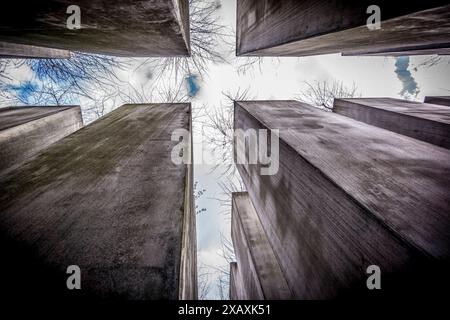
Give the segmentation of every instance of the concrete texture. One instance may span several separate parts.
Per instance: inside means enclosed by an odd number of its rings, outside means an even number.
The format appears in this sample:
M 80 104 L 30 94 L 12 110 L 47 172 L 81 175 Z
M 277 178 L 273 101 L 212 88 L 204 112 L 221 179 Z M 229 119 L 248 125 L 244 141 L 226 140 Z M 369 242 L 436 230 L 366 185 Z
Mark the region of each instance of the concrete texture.
M 440 55 L 438 56 L 446 55 L 450 55 L 450 45 L 448 45 L 448 48 L 443 48 L 439 47 L 435 48 L 430 48 L 432 45 L 427 46 L 423 49 L 419 46 L 411 48 L 399 48 L 387 49 L 379 51 L 355 51 L 343 52 L 341 56 L 389 56 L 394 57 L 405 56 L 428 55 Z
M 44 152 L 18 169 L 0 177 L 0 244 L 2 255 L 1 272 L 9 276 L 2 281 L 2 288 L 10 298 L 55 299 L 65 298 L 160 299 L 196 298 L 195 233 L 195 214 L 192 201 L 192 168 L 187 165 L 175 165 L 171 159 L 172 148 L 179 143 L 171 140 L 172 131 L 180 128 L 189 129 L 191 120 L 190 104 L 144 104 L 140 105 L 125 105 L 51 146 Z M 66 290 L 66 267 L 77 264 L 81 269 L 81 290 Z
M 66 106 L 64 107 L 16 107 L 0 108 L 0 174 L 18 167 L 25 161 L 34 156 L 55 142 L 82 128 L 83 124 L 80 106 Z
M 445 148 L 450 149 L 450 108 L 433 104 L 414 102 L 404 100 L 388 98 L 357 98 L 353 99 L 335 99 L 333 112 L 352 118 L 356 120 L 417 139 Z
M 3 42 L 0 42 L 0 58 L 40 58 L 49 59 L 53 58 L 64 59 L 70 58 L 70 51 L 40 47 L 35 46 L 15 44 Z
M 275 255 L 253 205 L 250 200 L 248 193 L 232 193 L 232 236 L 238 267 L 242 272 L 239 276 L 241 281 L 234 282 L 233 287 L 233 298 L 240 300 L 270 300 L 291 299 L 292 295 Z
M 427 98 L 426 96 L 424 102 L 427 103 L 435 104 L 445 106 L 450 106 L 450 96 L 428 96 Z
M 254 101 L 235 103 L 235 129 L 280 129 L 279 173 L 272 176 L 260 176 L 261 165 L 236 165 L 295 298 L 306 299 L 385 297 L 431 297 L 446 289 L 450 282 L 445 270 L 449 267 L 450 222 L 447 215 L 450 210 L 450 151 L 436 146 L 309 106 L 296 101 Z M 369 265 L 378 265 L 382 271 L 382 290 L 368 290 L 366 286 L 367 277 L 366 270 Z
M 450 37 L 450 6 L 448 1 L 423 1 L 417 0 L 406 3 L 383 0 L 376 3 L 381 9 L 382 26 L 380 30 L 369 30 L 365 24 L 370 15 L 365 12 L 374 1 L 346 0 L 308 0 L 304 1 L 290 0 L 237 0 L 237 56 L 303 56 L 336 53 L 352 51 L 374 51 L 381 52 L 393 49 L 410 48 L 420 45 L 424 49 L 429 47 L 438 51 L 443 48 L 449 49 Z
M 116 3 L 100 0 L 81 0 L 74 2 L 70 0 L 45 0 L 32 2 L 16 1 L 8 3 L 8 10 L 0 10 L 0 41 L 28 45 L 117 56 L 135 57 L 160 56 L 186 56 L 190 55 L 189 20 L 188 0 L 126 0 Z M 67 20 L 70 15 L 66 13 L 67 8 L 74 4 L 79 6 L 81 11 L 81 29 L 71 30 L 67 28 Z
M 180 300 L 193 300 L 198 298 L 197 273 L 197 247 L 196 224 L 196 213 L 193 193 L 194 195 L 194 178 L 193 165 L 194 161 L 193 154 L 193 140 L 191 135 L 190 154 L 190 161 L 191 165 L 187 165 L 187 176 L 185 181 L 184 204 L 183 225 L 182 244 L 180 268 L 179 291 L 178 296 Z M 189 110 L 189 131 L 193 133 L 192 125 L 191 110 Z
M 242 286 L 238 287 L 238 286 L 242 281 L 238 273 L 238 267 L 236 262 L 231 262 L 230 265 L 230 278 L 229 291 L 230 289 L 229 296 L 230 300 L 239 300 L 238 296 L 242 296 L 244 295 L 237 291 L 242 288 Z

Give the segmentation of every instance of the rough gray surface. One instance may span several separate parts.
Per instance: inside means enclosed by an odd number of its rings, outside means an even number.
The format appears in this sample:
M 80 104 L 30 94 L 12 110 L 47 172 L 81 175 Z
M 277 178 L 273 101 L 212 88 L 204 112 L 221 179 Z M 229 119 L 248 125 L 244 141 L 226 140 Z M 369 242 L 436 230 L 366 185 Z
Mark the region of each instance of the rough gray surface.
M 190 55 L 189 38 L 189 15 L 188 0 L 123 0 L 119 2 L 112 2 L 101 0 L 80 0 L 75 2 L 71 0 L 43 0 L 30 2 L 16 1 L 8 3 L 8 10 L 0 10 L 0 41 L 68 50 L 119 56 L 135 57 L 144 56 L 186 56 Z M 67 28 L 67 20 L 70 14 L 65 13 L 69 5 L 79 5 L 81 12 L 81 30 L 71 30 Z
M 37 154 L 53 143 L 82 128 L 83 124 L 80 106 L 68 106 L 66 107 L 9 107 L 0 109 L 0 174 L 4 174 L 7 170 L 11 170 L 21 165 L 24 161 Z
M 1 286 L 11 296 L 39 298 L 92 297 L 139 299 L 178 299 L 184 290 L 184 297 L 195 298 L 196 288 L 195 270 L 191 277 L 183 277 L 184 283 L 180 283 L 180 273 L 189 274 L 182 268 L 189 268 L 195 261 L 195 251 L 185 247 L 186 243 L 184 235 L 186 229 L 187 213 L 195 229 L 195 216 L 192 210 L 191 194 L 185 190 L 192 182 L 187 165 L 175 165 L 171 160 L 172 149 L 178 142 L 170 141 L 173 130 L 181 128 L 190 129 L 190 104 L 145 104 L 124 106 L 49 147 L 46 151 L 14 171 L 0 177 L 0 229 L 2 257 L 1 271 L 9 276 Z M 77 264 L 81 269 L 81 290 L 68 291 L 66 287 L 66 267 Z M 191 244 L 195 244 L 195 233 L 190 233 Z
M 302 56 L 335 53 L 350 51 L 382 51 L 394 48 L 408 48 L 420 45 L 435 48 L 448 48 L 450 29 L 450 7 L 447 1 L 410 1 L 406 4 L 387 0 L 377 2 L 381 9 L 382 29 L 373 31 L 366 28 L 366 22 L 369 16 L 366 12 L 368 6 L 374 4 L 373 1 L 347 0 L 308 0 L 304 1 L 290 0 L 237 0 L 237 55 L 256 56 Z
M 428 96 L 427 98 L 426 96 L 424 102 L 427 103 L 435 104 L 445 106 L 450 106 L 450 96 Z
M 238 266 L 241 273 L 241 281 L 234 283 L 234 297 L 238 300 L 270 300 L 291 299 L 292 295 L 275 255 L 253 205 L 250 200 L 248 193 L 232 193 L 232 237 Z
M 433 104 L 414 102 L 404 100 L 388 98 L 356 98 L 352 99 L 335 99 L 333 110 L 334 112 L 354 119 L 372 125 L 430 143 L 445 148 L 450 149 L 450 108 Z
M 185 185 L 185 195 L 183 225 L 182 246 L 180 272 L 179 291 L 179 300 L 192 300 L 198 298 L 197 273 L 197 247 L 196 224 L 196 213 L 193 193 L 194 195 L 194 178 L 193 165 L 187 165 L 187 177 Z M 192 135 L 191 137 L 190 156 L 191 164 L 194 162 L 193 157 L 193 146 Z M 193 132 L 192 127 L 192 120 L 190 117 L 189 128 L 190 132 Z
M 33 46 L 8 43 L 4 42 L 0 42 L 0 58 L 56 58 L 61 59 L 70 58 L 70 51 Z
M 431 296 L 436 288 L 445 288 L 449 281 L 444 271 L 448 266 L 450 235 L 450 151 L 332 113 L 322 111 L 302 103 L 291 101 L 255 101 L 235 103 L 235 129 L 280 129 L 280 169 L 274 176 L 260 176 L 260 165 L 241 165 L 237 166 L 290 287 L 296 298 L 330 298 L 352 296 L 360 297 L 377 295 L 396 297 L 399 293 L 405 296 Z M 380 266 L 383 274 L 383 291 L 368 291 L 366 285 L 366 268 L 371 264 Z
M 239 300 L 238 287 L 238 286 L 241 282 L 241 281 L 238 276 L 238 267 L 236 262 L 231 262 L 230 265 L 230 273 L 229 296 L 230 300 Z
M 437 47 L 433 49 L 431 45 L 425 46 L 422 50 L 421 46 L 409 48 L 405 48 L 399 47 L 401 48 L 386 49 L 378 51 L 375 50 L 373 51 L 368 50 L 364 51 L 355 51 L 343 52 L 341 56 L 385 56 L 398 57 L 405 56 L 428 55 L 450 55 L 450 43 L 447 48 Z

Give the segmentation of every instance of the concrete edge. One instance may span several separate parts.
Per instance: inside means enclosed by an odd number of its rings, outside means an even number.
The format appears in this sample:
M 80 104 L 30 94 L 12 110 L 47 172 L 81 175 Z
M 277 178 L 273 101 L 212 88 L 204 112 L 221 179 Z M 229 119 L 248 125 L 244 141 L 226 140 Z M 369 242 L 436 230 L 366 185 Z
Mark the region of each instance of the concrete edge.
M 341 115 L 359 122 L 365 123 L 369 125 L 377 127 L 377 128 L 386 130 L 390 132 L 406 136 L 413 139 L 430 143 L 430 142 L 422 140 L 400 133 L 386 129 L 382 127 L 378 126 L 362 121 L 349 117 L 338 112 L 335 112 L 335 108 L 349 108 L 356 107 L 354 108 L 375 109 L 379 112 L 391 115 L 393 114 L 397 114 L 407 118 L 416 119 L 414 120 L 435 123 L 441 125 L 445 123 L 432 119 L 420 117 L 409 114 L 386 109 L 379 107 L 375 105 L 368 105 L 357 101 L 375 99 L 373 100 L 382 99 L 388 99 L 394 102 L 401 102 L 414 104 L 421 105 L 431 105 L 430 108 L 436 107 L 437 108 L 441 107 L 441 105 L 434 104 L 430 103 L 424 103 L 394 98 L 389 98 L 382 97 L 378 98 L 346 98 L 340 99 L 338 98 L 334 99 L 333 108 L 333 113 Z M 345 106 L 343 104 L 349 104 Z
M 68 106 L 22 106 L 14 107 L 16 106 L 3 108 L 1 109 L 6 110 L 17 110 L 21 108 L 31 108 L 35 107 L 44 108 L 55 108 L 54 112 L 48 113 L 42 116 L 39 116 L 31 118 L 27 121 L 20 124 L 16 125 L 9 126 L 2 129 L 0 129 L 0 133 L 1 132 L 14 128 L 28 124 L 32 122 L 37 121 L 44 118 L 52 116 L 61 112 L 63 112 L 74 109 L 77 109 L 82 124 L 84 127 L 84 123 L 81 110 L 81 106 L 77 105 L 72 105 Z
M 44 47 L 32 45 L 28 45 L 15 43 L 11 43 L 3 41 L 0 41 L 0 58 L 19 59 L 32 59 L 36 58 L 43 59 L 70 59 L 72 53 L 68 50 L 53 48 Z

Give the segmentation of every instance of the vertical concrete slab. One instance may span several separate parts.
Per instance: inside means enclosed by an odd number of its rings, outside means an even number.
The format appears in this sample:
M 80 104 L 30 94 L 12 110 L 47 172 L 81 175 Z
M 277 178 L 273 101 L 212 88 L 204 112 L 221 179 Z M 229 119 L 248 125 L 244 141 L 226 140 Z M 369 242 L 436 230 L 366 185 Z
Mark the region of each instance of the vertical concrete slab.
M 70 58 L 70 51 L 33 46 L 8 43 L 4 42 L 0 42 L 0 58 L 28 58 L 51 59 L 66 59 Z
M 445 271 L 449 264 L 450 222 L 447 215 L 450 210 L 450 151 L 427 143 L 359 122 L 337 114 L 322 111 L 302 103 L 293 101 L 251 101 L 235 103 L 235 129 L 279 129 L 279 171 L 274 175 L 261 175 L 262 165 L 237 165 L 249 194 L 295 298 L 304 299 L 383 297 L 431 297 L 449 284 Z M 368 290 L 366 283 L 368 277 L 367 268 L 371 265 L 379 266 L 382 273 L 382 290 Z
M 193 300 L 198 298 L 197 271 L 197 252 L 196 219 L 195 203 L 193 195 L 194 193 L 194 178 L 193 165 L 194 161 L 193 154 L 193 140 L 191 135 L 191 142 L 188 150 L 189 154 L 187 158 L 190 158 L 190 163 L 187 167 L 187 177 L 185 183 L 184 206 L 183 223 L 182 246 L 180 268 L 179 293 L 179 300 Z M 189 130 L 192 134 L 192 119 L 190 114 Z
M 355 51 L 343 52 L 341 56 L 382 56 L 386 57 L 387 56 L 394 57 L 405 56 L 428 55 L 450 55 L 450 44 L 447 45 L 447 47 L 442 47 L 442 45 L 432 46 L 434 45 L 429 45 L 413 47 L 404 47 L 388 49 L 378 50 Z
M 230 290 L 229 294 L 230 300 L 240 300 L 239 297 L 244 295 L 238 292 L 239 286 L 242 282 L 238 274 L 238 267 L 236 262 L 231 262 L 230 265 L 230 281 L 229 290 Z
M 427 48 L 434 49 L 449 48 L 450 14 L 448 1 L 410 1 L 406 4 L 392 1 L 378 1 L 376 5 L 380 6 L 382 25 L 380 30 L 369 30 L 366 25 L 368 18 L 372 15 L 367 13 L 368 6 L 375 4 L 371 1 L 321 0 L 313 0 L 300 1 L 294 0 L 237 0 L 237 56 L 302 56 L 326 54 L 353 51 L 375 51 L 382 52 L 393 49 L 411 48 L 420 45 L 423 49 Z
M 256 212 L 247 193 L 232 193 L 232 237 L 238 266 L 243 281 L 234 285 L 243 287 L 235 292 L 243 294 L 236 297 L 239 300 L 270 300 L 289 299 L 293 297 L 291 293 L 279 264 Z
M 434 104 L 445 106 L 450 106 L 450 96 L 427 96 L 424 101 L 425 103 L 429 103 Z
M 433 144 L 445 148 L 450 149 L 450 108 L 432 104 L 415 102 L 397 99 L 387 98 L 355 98 L 353 99 L 335 99 L 333 110 L 334 112 L 368 124 Z
M 18 167 L 25 161 L 43 150 L 55 142 L 82 128 L 83 124 L 80 106 L 65 106 L 63 107 L 9 107 L 0 109 L 0 149 L 2 150 L 0 154 L 0 174 Z
M 0 10 L 0 41 L 35 46 L 66 50 L 127 57 L 174 56 L 190 56 L 189 4 L 187 0 L 122 0 L 119 4 L 101 0 L 79 0 L 75 2 L 68 0 L 42 0 L 38 1 L 13 1 L 8 4 L 8 10 Z M 71 5 L 77 5 L 80 10 L 81 29 L 68 28 L 68 18 L 74 15 L 73 9 L 66 13 Z
M 192 209 L 192 165 L 178 165 L 172 162 L 172 150 L 180 142 L 170 140 L 175 129 L 189 129 L 191 125 L 190 104 L 144 104 L 139 105 L 125 105 L 49 147 L 46 151 L 16 170 L 0 176 L 0 247 L 2 254 L 1 273 L 9 275 L 2 283 L 2 288 L 12 297 L 40 299 L 83 298 L 139 299 L 196 299 L 195 260 L 195 214 Z M 68 290 L 66 268 L 75 264 L 81 268 L 81 290 Z

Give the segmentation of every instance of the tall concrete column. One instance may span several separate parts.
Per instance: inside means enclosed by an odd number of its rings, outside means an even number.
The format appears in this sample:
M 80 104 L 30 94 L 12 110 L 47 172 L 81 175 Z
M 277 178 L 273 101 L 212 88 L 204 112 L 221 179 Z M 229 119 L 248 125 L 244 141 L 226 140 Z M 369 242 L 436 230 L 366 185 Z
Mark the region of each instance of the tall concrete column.
M 238 267 L 236 262 L 231 262 L 230 265 L 230 275 L 229 292 L 229 296 L 230 300 L 240 300 L 245 294 L 245 292 L 240 292 L 243 288 L 241 284 L 242 280 L 239 274 L 238 273 Z
M 189 0 L 124 0 L 120 1 L 88 0 L 55 0 L 25 1 L 19 0 L 8 2 L 8 9 L 0 10 L 0 41 L 22 45 L 28 45 L 65 50 L 126 57 L 175 56 L 190 56 Z M 72 5 L 79 7 L 80 28 L 74 27 L 76 11 Z
M 404 100 L 388 98 L 356 98 L 352 99 L 335 99 L 333 110 L 334 112 L 354 119 L 362 122 L 398 133 L 442 147 L 450 149 L 450 108 L 434 104 L 414 102 Z
M 66 50 L 54 49 L 42 47 L 27 45 L 13 44 L 15 43 L 0 42 L 0 58 L 28 58 L 51 59 L 66 59 L 70 58 L 70 51 Z
M 434 104 L 445 106 L 450 106 L 450 96 L 427 96 L 424 101 L 425 103 L 429 103 Z
M 237 56 L 304 56 L 357 51 L 361 53 L 399 51 L 410 51 L 420 46 L 421 50 L 432 49 L 436 55 L 442 50 L 450 49 L 450 6 L 448 1 L 392 1 L 382 0 L 377 2 L 362 0 L 306 0 L 302 1 L 292 0 L 237 0 Z M 369 18 L 374 13 L 373 9 L 368 10 L 370 5 L 376 5 L 380 8 L 381 28 L 373 30 L 367 27 L 367 21 L 372 22 Z
M 318 299 L 352 297 L 430 297 L 448 285 L 449 279 L 445 271 L 449 266 L 450 222 L 447 215 L 450 210 L 450 151 L 442 148 L 297 102 L 293 101 L 253 101 L 235 103 L 235 129 L 279 129 L 279 170 L 273 175 L 261 175 L 262 164 L 237 164 L 238 168 L 260 220 L 295 298 L 302 299 Z M 367 271 L 369 266 L 378 266 L 381 271 L 382 290 L 369 290 L 367 283 L 369 275 Z M 276 149 L 271 149 L 272 157 L 276 157 Z M 250 271 L 240 269 L 241 273 Z
M 2 254 L 1 273 L 9 276 L 2 281 L 2 289 L 11 297 L 40 299 L 63 298 L 165 299 L 193 299 L 197 298 L 196 264 L 195 212 L 192 195 L 192 164 L 174 164 L 171 153 L 180 142 L 172 140 L 172 133 L 178 129 L 189 130 L 191 125 L 190 104 L 144 104 L 139 105 L 125 105 L 47 148 L 44 152 L 14 171 L 0 177 L 0 247 Z M 81 269 L 81 290 L 68 290 L 66 283 L 69 276 L 66 271 L 73 264 Z M 182 153 L 188 157 L 192 147 L 185 147 Z
M 450 44 L 446 45 L 446 47 L 442 45 L 435 45 L 437 46 L 429 45 L 410 47 L 404 47 L 385 49 L 373 50 L 351 51 L 343 52 L 342 55 L 345 56 L 373 56 L 396 57 L 405 56 L 428 55 L 434 55 L 443 56 L 450 55 Z
M 284 275 L 280 267 L 274 252 L 252 203 L 247 193 L 232 193 L 232 236 L 237 262 L 236 271 L 231 265 L 231 272 L 233 273 L 231 289 L 233 299 L 242 300 L 268 300 L 291 299 L 292 295 Z M 238 269 L 243 272 L 237 276 Z
M 18 167 L 24 162 L 41 152 L 47 147 L 74 132 L 82 128 L 83 124 L 80 106 L 65 106 L 63 107 L 16 107 L 0 108 L 0 174 Z

